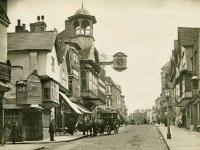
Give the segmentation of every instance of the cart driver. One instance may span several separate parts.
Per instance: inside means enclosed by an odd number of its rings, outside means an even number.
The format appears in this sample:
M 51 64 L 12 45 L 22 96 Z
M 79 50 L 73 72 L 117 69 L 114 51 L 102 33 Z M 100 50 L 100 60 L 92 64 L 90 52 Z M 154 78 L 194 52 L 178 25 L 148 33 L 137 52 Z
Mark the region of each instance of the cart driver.
M 109 118 L 108 122 L 111 127 L 113 127 L 114 123 L 114 118 L 113 113 Z

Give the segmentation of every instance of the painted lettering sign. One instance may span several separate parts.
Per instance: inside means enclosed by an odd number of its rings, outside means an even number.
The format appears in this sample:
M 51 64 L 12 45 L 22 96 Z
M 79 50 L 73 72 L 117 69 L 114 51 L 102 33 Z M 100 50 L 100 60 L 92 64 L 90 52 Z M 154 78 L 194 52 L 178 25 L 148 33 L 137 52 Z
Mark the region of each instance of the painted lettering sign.
M 16 96 L 17 104 L 27 104 L 27 88 L 26 84 L 20 84 L 22 85 L 17 84 L 16 87 Z
M 3 81 L 9 82 L 11 79 L 11 66 L 5 63 L 1 62 L 0 63 L 0 80 Z
M 41 82 L 38 76 L 33 74 L 29 76 L 27 80 L 27 104 L 42 104 L 42 87 Z

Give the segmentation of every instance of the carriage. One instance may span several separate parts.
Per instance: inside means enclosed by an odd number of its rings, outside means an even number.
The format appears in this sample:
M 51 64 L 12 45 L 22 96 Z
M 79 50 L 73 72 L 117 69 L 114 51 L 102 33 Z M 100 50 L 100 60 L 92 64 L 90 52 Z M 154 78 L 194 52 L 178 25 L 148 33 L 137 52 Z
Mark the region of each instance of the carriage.
M 103 112 L 105 113 L 100 113 L 100 117 L 104 122 L 104 127 L 103 132 L 107 132 L 107 134 L 111 134 L 111 133 L 113 130 L 115 134 L 117 134 L 119 130 L 119 125 L 120 127 L 119 122 L 118 118 L 117 120 L 118 113 L 112 112 L 113 113 Z

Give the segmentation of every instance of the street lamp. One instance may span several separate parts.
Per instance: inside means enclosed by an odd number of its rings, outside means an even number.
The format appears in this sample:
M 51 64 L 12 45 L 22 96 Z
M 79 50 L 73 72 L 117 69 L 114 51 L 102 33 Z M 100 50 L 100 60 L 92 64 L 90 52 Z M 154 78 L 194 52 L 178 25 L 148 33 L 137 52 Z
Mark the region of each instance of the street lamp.
M 165 94 L 166 94 L 167 104 L 167 139 L 171 139 L 170 126 L 169 112 L 169 100 L 170 94 L 169 96 L 169 91 L 167 90 Z

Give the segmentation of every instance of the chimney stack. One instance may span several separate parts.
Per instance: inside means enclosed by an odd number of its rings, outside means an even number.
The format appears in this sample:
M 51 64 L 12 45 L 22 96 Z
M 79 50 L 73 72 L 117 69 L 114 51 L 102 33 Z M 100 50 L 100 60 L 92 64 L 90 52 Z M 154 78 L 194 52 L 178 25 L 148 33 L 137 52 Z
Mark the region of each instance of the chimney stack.
M 37 22 L 33 23 L 30 24 L 30 31 L 33 32 L 41 32 L 46 31 L 46 27 L 47 27 L 46 23 L 44 21 L 44 17 L 42 14 L 41 16 L 37 16 Z
M 26 25 L 24 24 L 22 24 L 22 30 L 25 31 L 26 31 Z
M 41 16 L 41 21 L 44 22 L 44 15 Z
M 19 18 L 17 21 L 17 25 L 15 27 L 15 32 L 25 32 L 25 23 L 24 25 L 23 23 L 21 27 L 21 21 Z
M 21 25 L 20 20 L 19 18 L 17 21 L 18 22 L 17 26 L 21 26 L 20 23 Z
M 37 21 L 40 22 L 40 16 L 37 16 Z

